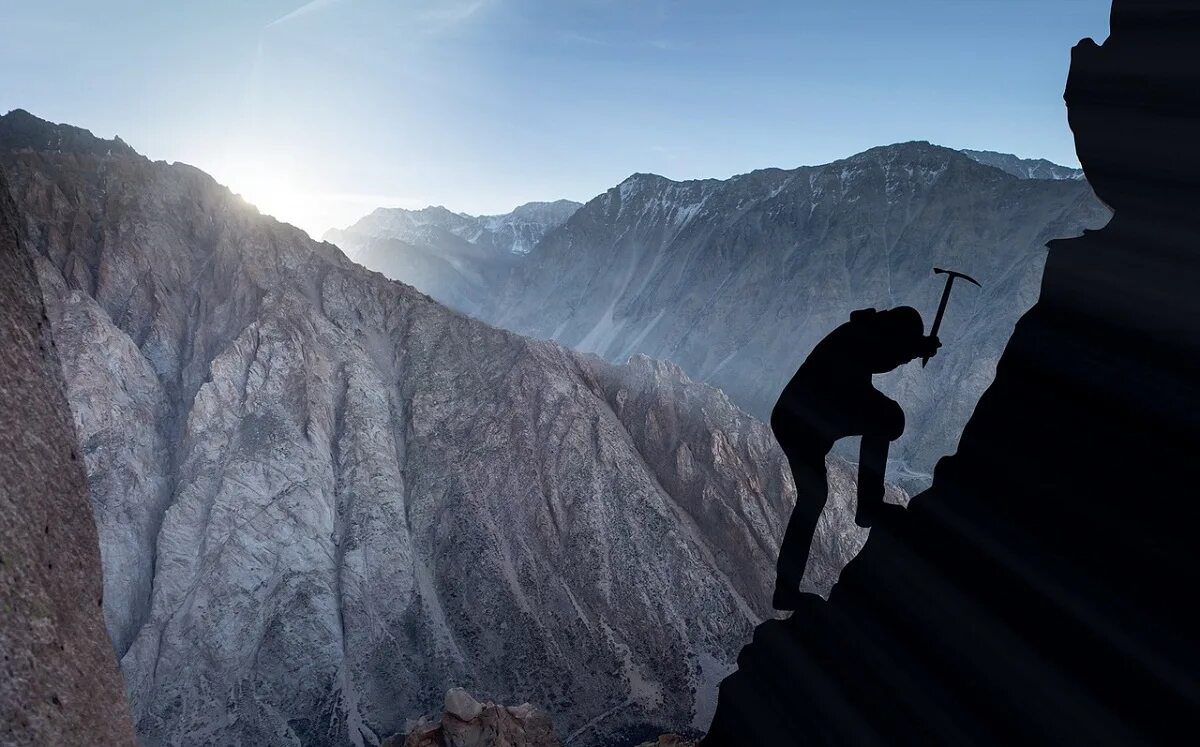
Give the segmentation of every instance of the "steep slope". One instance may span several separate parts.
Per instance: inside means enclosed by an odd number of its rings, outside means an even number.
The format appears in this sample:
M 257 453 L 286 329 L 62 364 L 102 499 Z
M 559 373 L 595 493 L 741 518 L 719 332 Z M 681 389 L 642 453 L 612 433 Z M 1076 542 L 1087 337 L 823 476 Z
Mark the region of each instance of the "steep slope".
M 675 182 L 654 175 L 636 175 L 588 203 L 538 245 L 480 317 L 497 325 L 619 361 L 636 352 L 678 363 L 689 376 L 721 388 L 739 405 L 764 418 L 784 384 L 821 336 L 845 320 L 854 308 L 908 304 L 921 310 L 929 324 L 944 281 L 930 272 L 935 265 L 970 273 L 984 284 L 982 291 L 964 287 L 953 297 L 941 335 L 946 347 L 925 369 L 912 365 L 881 380 L 882 388 L 907 408 L 909 428 L 894 451 L 893 477 L 924 485 L 936 459 L 948 452 L 988 381 L 1017 317 L 1034 301 L 1047 239 L 1103 224 L 1108 216 L 1085 182 L 1021 180 L 950 150 L 919 142 L 879 148 L 826 166 L 755 172 L 727 180 Z
M 452 212 L 442 207 L 430 207 L 416 211 L 380 208 L 344 230 L 330 230 L 323 238 L 336 244 L 364 265 L 393 278 L 410 284 L 441 302 L 465 313 L 476 314 L 512 269 L 550 231 L 564 223 L 581 205 L 567 200 L 524 204 L 506 215 L 474 216 Z
M 767 605 L 775 549 L 794 496 L 786 465 L 768 430 L 713 389 L 689 381 L 677 368 L 640 358 L 623 367 L 501 331 L 451 312 L 410 288 L 350 263 L 336 248 L 263 216 L 192 167 L 149 162 L 128 149 L 17 111 L 0 119 L 0 164 L 8 171 L 56 337 L 92 492 L 105 576 L 105 616 L 121 661 L 142 743 L 373 744 L 436 707 L 452 685 L 501 702 L 536 702 L 554 715 L 559 732 L 586 746 L 644 724 L 655 733 L 706 723 L 714 705 L 715 686 Z M 835 493 L 809 583 L 821 589 L 864 538 L 850 528 L 850 474 L 834 464 Z
M 19 218 L 0 169 L 0 652 L 3 656 L 0 684 L 0 743 L 10 747 L 73 744 L 135 745 L 135 740 L 119 673 L 101 617 L 101 566 L 96 531 L 89 512 L 87 483 L 77 449 L 57 354 L 57 346 L 46 319 L 31 258 L 20 243 Z
M 1023 159 L 1014 155 L 991 151 L 961 150 L 963 154 L 983 164 L 998 168 L 1014 176 L 1025 179 L 1066 180 L 1085 180 L 1083 170 L 1059 165 L 1045 159 Z

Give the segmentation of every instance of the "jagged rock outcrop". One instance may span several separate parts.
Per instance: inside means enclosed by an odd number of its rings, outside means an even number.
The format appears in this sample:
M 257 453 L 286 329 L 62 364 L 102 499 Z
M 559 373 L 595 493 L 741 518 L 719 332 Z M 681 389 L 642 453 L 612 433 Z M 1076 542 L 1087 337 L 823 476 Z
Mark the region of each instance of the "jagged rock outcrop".
M 149 161 L 120 145 L 16 111 L 0 119 L 0 162 L 11 175 L 24 237 L 36 264 L 59 347 L 102 545 L 106 620 L 118 652 L 142 743 L 376 744 L 414 715 L 438 708 L 446 688 L 459 685 L 499 702 L 530 699 L 554 714 L 561 736 L 578 745 L 600 744 L 616 733 L 656 734 L 708 723 L 717 683 L 768 606 L 775 549 L 794 498 L 785 462 L 766 427 L 675 368 L 639 358 L 625 368 L 486 326 L 349 261 L 337 249 L 260 214 L 195 168 Z M 851 525 L 851 472 L 841 463 L 811 586 L 827 589 L 835 570 L 864 539 Z
M 522 259 L 546 234 L 564 223 L 581 205 L 567 199 L 553 202 L 527 203 L 506 214 L 490 216 L 474 216 L 452 212 L 443 207 L 430 207 L 420 210 L 380 208 L 344 230 L 329 230 L 323 238 L 338 245 L 357 261 L 391 278 L 404 281 L 454 309 L 476 315 Z
M 953 456 L 939 462 L 932 487 L 874 525 L 866 547 L 846 568 L 827 602 L 815 602 L 786 621 L 766 622 L 738 658 L 738 672 L 722 684 L 718 712 L 703 745 L 788 744 L 1179 744 L 1200 729 L 1200 610 L 1192 595 L 1200 585 L 1200 506 L 1194 498 L 1195 455 L 1200 447 L 1200 225 L 1195 208 L 1200 191 L 1200 149 L 1186 124 L 1200 121 L 1199 13 L 1195 3 L 1170 0 L 1120 0 L 1114 3 L 1110 37 L 1101 47 L 1086 39 L 1074 48 L 1066 98 L 1080 159 L 1098 195 L 1116 210 L 1111 224 L 1080 238 L 1052 242 L 1038 302 L 1021 320 Z
M 561 747 L 562 743 L 556 735 L 549 715 L 528 703 L 507 707 L 490 702 L 481 703 L 460 687 L 447 691 L 443 714 L 436 720 L 422 718 L 405 735 L 396 735 L 385 740 L 380 747 Z
M 0 655 L 0 744 L 15 747 L 96 744 L 133 747 L 136 743 L 119 673 L 101 614 L 102 592 L 100 554 L 88 502 L 88 490 L 63 386 L 54 336 L 44 310 L 31 259 L 21 244 L 19 221 L 4 173 L 0 168 Z

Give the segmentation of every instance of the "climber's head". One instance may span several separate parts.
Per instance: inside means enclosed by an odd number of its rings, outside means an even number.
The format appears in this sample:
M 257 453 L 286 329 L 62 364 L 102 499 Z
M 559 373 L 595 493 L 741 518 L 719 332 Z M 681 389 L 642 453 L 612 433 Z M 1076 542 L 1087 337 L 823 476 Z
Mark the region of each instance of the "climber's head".
M 924 335 L 924 324 L 920 313 L 912 307 L 902 306 L 886 310 L 865 309 L 851 313 L 851 321 L 861 323 L 867 331 L 867 349 L 862 352 L 863 359 L 872 373 L 884 373 L 924 355 L 932 355 L 937 349 L 937 341 Z

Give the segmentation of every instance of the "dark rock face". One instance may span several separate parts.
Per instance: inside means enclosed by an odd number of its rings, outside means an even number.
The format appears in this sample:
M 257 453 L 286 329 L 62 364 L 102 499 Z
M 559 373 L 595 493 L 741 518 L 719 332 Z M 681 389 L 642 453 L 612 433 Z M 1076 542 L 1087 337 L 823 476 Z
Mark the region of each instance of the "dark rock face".
M 1175 125 L 1200 121 L 1195 48 L 1200 38 L 1200 14 L 1190 2 L 1116 2 L 1110 39 L 1100 48 L 1087 39 L 1075 48 L 1066 96 L 1082 164 L 1116 214 L 1109 226 L 1078 239 L 1052 242 L 1038 303 L 1021 320 L 999 364 L 997 375 L 965 429 L 956 455 L 939 462 L 932 488 L 875 526 L 865 548 L 843 573 L 829 600 L 761 626 L 739 657 L 739 671 L 722 683 L 718 712 L 704 745 L 823 743 L 1036 743 L 1121 744 L 1185 742 L 1200 726 L 1200 610 L 1191 597 L 1200 584 L 1200 505 L 1194 500 L 1195 456 L 1200 445 L 1200 226 L 1194 207 L 1200 188 L 1200 153 L 1191 134 Z M 1169 164 L 1146 155 L 1178 153 Z
M 769 430 L 712 388 L 689 380 L 677 367 L 639 357 L 623 367 L 487 326 L 349 261 L 336 248 L 259 214 L 195 168 L 155 163 L 94 138 L 78 147 L 28 145 L 67 143 L 48 122 L 31 141 L 26 118 L 0 117 L 0 161 L 11 176 L 23 237 L 34 258 L 59 348 L 101 542 L 106 621 L 119 654 L 141 743 L 368 744 L 400 731 L 405 719 L 438 707 L 447 688 L 458 684 L 503 703 L 529 699 L 552 712 L 564 737 L 579 745 L 602 744 L 623 728 L 683 731 L 709 722 L 719 682 L 753 627 L 768 614 L 775 551 L 795 495 L 789 474 Z M 843 463 L 832 463 L 834 485 L 809 586 L 824 592 L 866 535 L 853 526 L 853 475 Z
M 0 653 L 0 744 L 18 746 L 103 744 L 135 745 L 123 685 L 101 615 L 101 566 L 85 476 L 64 391 L 58 357 L 31 260 L 20 241 L 19 222 L 4 174 L 0 169 Z

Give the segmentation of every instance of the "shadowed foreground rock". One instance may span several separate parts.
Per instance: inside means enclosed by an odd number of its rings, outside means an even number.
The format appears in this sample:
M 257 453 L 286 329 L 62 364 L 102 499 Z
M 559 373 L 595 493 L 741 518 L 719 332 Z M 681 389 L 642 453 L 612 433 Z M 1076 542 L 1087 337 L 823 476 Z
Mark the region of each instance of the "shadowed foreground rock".
M 134 745 L 123 687 L 102 621 L 100 560 L 82 463 L 79 458 L 57 358 L 31 261 L 18 240 L 15 213 L 5 177 L 0 171 L 0 655 L 0 745 Z
M 453 688 L 446 693 L 444 712 L 439 721 L 422 720 L 405 735 L 396 735 L 384 741 L 382 747 L 560 747 L 561 743 L 555 733 L 550 717 L 544 712 L 528 703 L 513 707 L 507 707 L 490 702 L 481 703 L 461 688 Z

